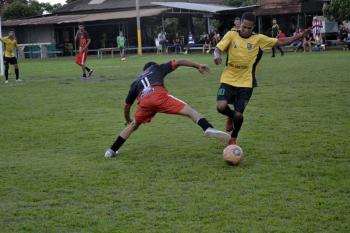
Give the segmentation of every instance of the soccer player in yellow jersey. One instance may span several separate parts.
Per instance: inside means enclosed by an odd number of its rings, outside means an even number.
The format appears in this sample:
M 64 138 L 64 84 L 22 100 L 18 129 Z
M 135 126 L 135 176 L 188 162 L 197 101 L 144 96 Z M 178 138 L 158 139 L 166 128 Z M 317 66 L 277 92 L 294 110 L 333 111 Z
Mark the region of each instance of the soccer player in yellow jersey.
M 17 46 L 17 40 L 16 40 L 14 31 L 10 31 L 8 35 L 8 36 L 0 38 L 0 41 L 3 42 L 4 46 L 4 56 L 5 76 L 5 83 L 8 83 L 8 76 L 9 64 L 14 65 L 15 69 L 16 79 L 16 81 L 21 81 L 19 78 L 19 71 L 18 64 L 14 51 L 15 48 L 19 48 Z
M 259 34 L 254 34 L 253 31 L 255 24 L 255 14 L 247 12 L 242 15 L 241 29 L 238 31 L 229 31 L 224 37 L 216 46 L 214 53 L 214 62 L 218 65 L 222 63 L 221 54 L 222 52 L 227 51 L 228 56 L 225 68 L 221 75 L 220 86 L 217 95 L 217 108 L 218 112 L 228 117 L 226 124 L 226 129 L 229 133 L 232 130 L 230 144 L 236 144 L 238 134 L 243 122 L 243 113 L 252 95 L 255 78 L 255 71 L 258 63 L 262 56 L 262 50 L 270 49 L 274 46 L 280 46 L 289 44 L 303 36 L 303 32 L 294 36 L 280 39 L 267 37 L 267 36 Z M 229 107 L 229 104 L 233 104 L 234 110 Z

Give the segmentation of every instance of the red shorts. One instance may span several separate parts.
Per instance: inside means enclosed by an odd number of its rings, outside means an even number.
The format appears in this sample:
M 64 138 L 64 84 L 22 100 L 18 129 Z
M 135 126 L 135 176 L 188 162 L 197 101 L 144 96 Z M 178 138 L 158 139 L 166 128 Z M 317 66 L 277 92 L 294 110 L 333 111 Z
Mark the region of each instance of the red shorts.
M 136 122 L 141 123 L 146 123 L 151 121 L 151 120 L 158 112 L 163 113 L 172 114 L 176 114 L 183 109 L 186 105 L 186 103 L 168 94 L 168 91 L 163 87 L 155 87 L 152 93 L 140 99 L 138 105 L 135 115 Z
M 87 58 L 87 52 L 79 52 L 76 56 L 76 63 L 80 65 L 85 65 Z

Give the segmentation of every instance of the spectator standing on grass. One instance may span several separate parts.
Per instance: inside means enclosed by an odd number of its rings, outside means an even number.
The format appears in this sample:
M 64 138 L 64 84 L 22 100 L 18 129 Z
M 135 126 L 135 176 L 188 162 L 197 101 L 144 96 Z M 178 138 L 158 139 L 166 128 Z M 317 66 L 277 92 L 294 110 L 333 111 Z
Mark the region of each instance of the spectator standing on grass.
M 272 21 L 271 36 L 275 38 L 278 38 L 279 32 L 280 31 L 279 26 L 277 23 L 277 20 L 274 18 Z M 272 57 L 275 57 L 275 51 L 276 47 L 280 52 L 282 57 L 284 54 L 284 53 L 282 49 L 278 46 L 276 46 L 272 48 Z
M 125 48 L 126 40 L 125 35 L 124 37 L 122 30 L 121 32 L 120 30 L 119 35 L 116 40 L 117 40 L 117 45 L 119 49 L 120 54 L 120 58 L 123 62 L 124 61 L 126 60 L 125 53 Z
M 162 47 L 162 51 L 165 51 L 167 54 L 166 48 L 167 50 L 167 44 L 166 33 L 163 31 L 162 31 L 158 34 L 157 38 L 159 42 L 159 43 Z

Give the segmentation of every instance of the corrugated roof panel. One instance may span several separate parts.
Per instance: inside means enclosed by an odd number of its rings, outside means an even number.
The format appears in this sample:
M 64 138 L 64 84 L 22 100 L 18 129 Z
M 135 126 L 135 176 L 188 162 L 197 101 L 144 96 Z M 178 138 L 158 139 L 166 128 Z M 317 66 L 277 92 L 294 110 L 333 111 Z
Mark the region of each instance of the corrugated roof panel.
M 18 20 L 9 20 L 2 22 L 2 26 L 13 26 L 36 25 L 59 24 L 67 23 L 82 22 L 99 21 L 115 19 L 119 19 L 132 18 L 136 17 L 136 9 L 131 11 L 120 11 L 116 12 L 98 13 L 92 14 L 70 15 L 62 15 L 60 16 L 54 15 L 43 17 L 26 19 Z M 152 9 L 146 9 L 140 10 L 140 16 L 143 17 L 158 15 L 167 9 L 154 8 Z
M 239 7 L 230 7 L 222 5 L 204 4 L 195 3 L 177 2 L 152 2 L 153 5 L 165 6 L 166 7 L 183 9 L 190 10 L 201 11 L 214 13 L 222 11 L 233 10 L 239 9 Z
M 92 0 L 76 0 L 69 4 L 65 5 L 56 11 L 55 13 L 66 13 L 79 12 L 78 14 L 84 11 L 107 10 L 135 8 L 135 0 L 106 0 L 101 4 L 87 4 Z M 226 0 L 191 0 L 192 3 L 216 4 L 218 5 L 220 4 L 224 4 Z M 157 1 L 157 0 L 141 0 L 139 1 L 140 5 L 140 8 L 146 7 L 150 7 L 152 6 L 151 2 L 153 1 Z M 158 1 L 167 2 L 176 2 L 178 1 L 166 0 L 159 0 Z

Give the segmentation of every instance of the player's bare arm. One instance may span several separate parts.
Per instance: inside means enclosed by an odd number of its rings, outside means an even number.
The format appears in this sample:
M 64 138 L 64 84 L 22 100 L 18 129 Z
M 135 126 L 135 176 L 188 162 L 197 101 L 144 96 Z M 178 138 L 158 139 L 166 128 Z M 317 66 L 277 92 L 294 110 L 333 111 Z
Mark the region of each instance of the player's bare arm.
M 288 45 L 295 41 L 296 40 L 297 40 L 303 37 L 305 32 L 301 32 L 303 33 L 299 33 L 292 37 L 281 38 L 277 39 L 279 40 L 277 41 L 275 46 L 281 46 Z
M 130 111 L 131 105 L 129 104 L 125 104 L 124 108 L 124 112 L 125 122 L 126 120 L 125 125 L 126 125 L 130 124 L 132 121 L 132 119 L 130 117 Z
M 83 51 L 87 51 L 88 48 L 90 43 L 91 43 L 91 39 L 88 39 L 87 42 L 86 46 L 83 48 L 82 49 Z
M 214 54 L 214 62 L 217 66 L 218 65 L 222 63 L 221 54 L 222 53 L 220 49 L 216 48 L 215 47 Z
M 199 64 L 191 61 L 185 60 L 179 60 L 177 61 L 176 62 L 176 67 L 180 66 L 184 66 L 191 67 L 195 68 L 202 74 L 210 73 L 210 69 L 208 65 L 204 64 Z

